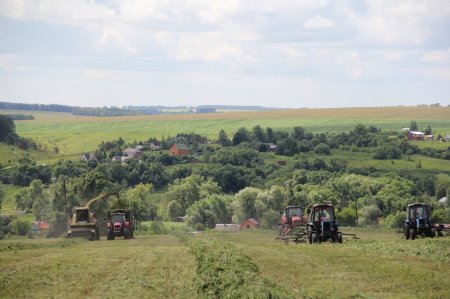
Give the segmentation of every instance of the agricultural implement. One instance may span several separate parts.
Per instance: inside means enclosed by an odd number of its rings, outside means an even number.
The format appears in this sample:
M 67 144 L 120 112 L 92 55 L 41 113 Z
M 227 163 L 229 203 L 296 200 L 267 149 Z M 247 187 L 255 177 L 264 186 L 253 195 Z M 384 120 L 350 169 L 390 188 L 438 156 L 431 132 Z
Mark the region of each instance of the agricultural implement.
M 99 228 L 97 222 L 97 217 L 95 213 L 90 212 L 89 208 L 92 204 L 98 200 L 105 198 L 109 196 L 114 195 L 118 198 L 118 193 L 106 193 L 94 198 L 90 200 L 82 207 L 75 207 L 72 216 L 68 223 L 69 229 L 68 227 L 67 237 L 74 237 L 81 236 L 88 237 L 92 240 L 100 240 Z
M 327 241 L 330 241 L 336 243 L 342 243 L 342 238 L 343 234 L 339 231 L 338 222 L 336 221 L 334 207 L 330 204 L 315 204 L 312 208 L 307 226 L 307 230 L 308 240 L 310 244 Z
M 280 240 L 284 240 L 286 243 L 290 241 L 297 243 L 306 242 L 306 231 L 307 217 L 303 213 L 302 208 L 299 206 L 290 205 L 292 206 L 286 206 L 283 213 L 279 227 L 279 235 L 276 239 Z
M 107 240 L 114 240 L 115 237 L 124 237 L 124 239 L 129 239 L 133 238 L 134 231 L 135 227 L 135 221 L 133 213 L 129 210 L 121 209 L 115 209 L 117 210 L 108 211 L 107 216 Z
M 403 224 L 403 232 L 405 239 L 409 239 L 413 240 L 417 237 L 429 237 L 434 238 L 436 235 L 438 230 L 436 228 L 434 224 L 433 226 L 429 216 L 429 212 L 427 204 L 422 203 L 415 203 L 407 205 L 406 218 Z

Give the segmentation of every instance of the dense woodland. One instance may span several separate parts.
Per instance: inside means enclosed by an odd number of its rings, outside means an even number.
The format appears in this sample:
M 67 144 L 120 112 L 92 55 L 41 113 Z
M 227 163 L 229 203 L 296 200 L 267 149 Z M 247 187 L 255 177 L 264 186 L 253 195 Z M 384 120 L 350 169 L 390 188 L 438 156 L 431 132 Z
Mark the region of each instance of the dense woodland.
M 370 153 L 374 159 L 388 159 L 392 161 L 416 154 L 421 154 L 441 159 L 450 159 L 450 146 L 446 150 L 420 149 L 407 141 L 404 133 L 384 132 L 376 128 L 359 125 L 349 132 L 335 134 L 306 132 L 302 127 L 295 127 L 289 132 L 255 126 L 251 131 L 241 127 L 230 138 L 223 130 L 218 132 L 217 139 L 209 143 L 206 137 L 192 133 L 127 143 L 122 139 L 102 142 L 95 152 L 95 161 L 82 162 L 61 160 L 53 165 L 41 165 L 27 158 L 22 159 L 18 165 L 3 170 L 0 174 L 0 179 L 3 183 L 24 186 L 15 196 L 17 208 L 33 212 L 37 220 L 50 219 L 55 225 L 48 235 L 55 236 L 62 232 L 64 217 L 63 193 L 67 195 L 67 209 L 83 203 L 103 192 L 114 190 L 121 193 L 121 200 L 117 204 L 131 208 L 135 211 L 139 220 L 178 220 L 181 216 L 189 226 L 198 230 L 214 227 L 216 223 L 241 223 L 244 219 L 253 218 L 259 220 L 264 228 L 270 228 L 278 223 L 283 205 L 296 204 L 306 208 L 316 203 L 331 202 L 337 206 L 339 222 L 344 225 L 376 225 L 380 224 L 394 228 L 401 224 L 407 204 L 418 201 L 428 203 L 433 209 L 433 219 L 437 222 L 450 222 L 450 206 L 437 203 L 439 199 L 450 194 L 450 185 L 439 184 L 435 173 L 420 171 L 401 170 L 394 172 L 385 172 L 372 167 L 348 167 L 347 161 L 333 156 L 333 150 Z M 111 162 L 112 156 L 121 155 L 125 148 L 137 145 L 143 146 L 143 156 L 124 162 Z M 171 157 L 167 151 L 171 144 L 181 141 L 191 149 L 191 155 L 182 157 Z M 151 152 L 149 143 L 161 143 L 161 150 Z M 111 203 L 103 203 L 97 208 L 100 215 Z M 285 165 L 276 164 L 284 158 L 290 157 Z M 270 151 L 272 145 L 276 145 L 275 153 Z

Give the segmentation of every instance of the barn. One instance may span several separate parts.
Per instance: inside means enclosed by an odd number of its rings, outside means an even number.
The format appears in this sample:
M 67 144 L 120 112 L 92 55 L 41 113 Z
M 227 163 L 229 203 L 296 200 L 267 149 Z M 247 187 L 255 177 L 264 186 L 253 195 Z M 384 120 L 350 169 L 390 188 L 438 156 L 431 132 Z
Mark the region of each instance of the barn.
M 250 219 L 248 219 L 242 222 L 240 228 L 241 230 L 250 229 L 254 229 L 259 228 L 260 224 L 258 221 L 252 218 Z
M 190 153 L 190 151 L 188 147 L 184 144 L 178 143 L 176 143 L 172 145 L 169 150 L 169 154 L 172 156 L 180 156 L 189 155 Z

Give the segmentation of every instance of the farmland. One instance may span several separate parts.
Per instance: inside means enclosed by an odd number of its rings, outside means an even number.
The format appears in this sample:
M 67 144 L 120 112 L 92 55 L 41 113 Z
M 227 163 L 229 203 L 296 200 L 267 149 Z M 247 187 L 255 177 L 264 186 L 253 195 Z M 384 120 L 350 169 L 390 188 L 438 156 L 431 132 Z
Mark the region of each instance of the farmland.
M 450 107 L 425 107 L 421 108 L 409 107 L 387 107 L 385 108 L 347 108 L 325 109 L 304 109 L 269 111 L 253 112 L 230 112 L 207 114 L 190 114 L 116 117 L 89 117 L 75 116 L 67 113 L 31 112 L 36 120 L 16 122 L 17 131 L 21 136 L 34 138 L 40 143 L 51 146 L 55 144 L 59 146 L 61 155 L 69 155 L 94 150 L 101 141 L 112 140 L 122 136 L 128 143 L 134 140 L 146 140 L 150 137 L 172 136 L 183 132 L 187 133 L 194 132 L 216 140 L 219 130 L 224 129 L 229 135 L 234 133 L 239 127 L 245 127 L 249 129 L 257 125 L 264 127 L 270 127 L 276 130 L 290 130 L 296 126 L 301 126 L 310 132 L 335 132 L 350 131 L 356 124 L 372 125 L 384 130 L 392 130 L 397 131 L 401 128 L 409 126 L 411 120 L 416 120 L 420 127 L 431 126 L 435 134 L 450 132 Z M 2 110 L 0 113 L 19 113 L 22 111 Z
M 77 298 L 81 297 L 100 298 L 144 297 L 149 298 L 193 298 L 203 296 L 198 290 L 197 262 L 189 248 L 199 240 L 211 240 L 232 246 L 241 254 L 247 255 L 258 268 L 256 275 L 296 298 L 448 298 L 450 294 L 450 284 L 447 278 L 450 274 L 450 239 L 446 238 L 405 241 L 391 231 L 352 228 L 346 231 L 357 233 L 361 240 L 345 240 L 343 245 L 324 244 L 314 245 L 305 244 L 287 245 L 274 240 L 275 233 L 270 231 L 241 232 L 236 234 L 207 232 L 202 233 L 183 241 L 172 235 L 141 235 L 132 241 L 117 240 L 109 242 L 103 239 L 97 242 L 58 239 L 42 240 L 11 239 L 0 242 L 1 277 L 0 282 L 3 298 L 13 298 L 17 296 L 17 289 L 21 289 L 21 296 L 29 298 L 56 297 Z M 212 260 L 206 257 L 201 261 L 205 269 Z M 225 260 L 222 265 L 225 270 L 228 266 Z

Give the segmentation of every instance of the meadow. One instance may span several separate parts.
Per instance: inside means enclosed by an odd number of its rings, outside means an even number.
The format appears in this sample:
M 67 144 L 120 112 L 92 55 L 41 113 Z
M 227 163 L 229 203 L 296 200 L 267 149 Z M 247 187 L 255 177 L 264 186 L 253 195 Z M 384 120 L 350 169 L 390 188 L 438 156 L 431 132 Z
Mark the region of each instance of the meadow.
M 344 232 L 357 233 L 359 240 L 345 239 L 343 244 L 286 244 L 275 240 L 275 232 L 262 230 L 233 233 L 205 232 L 181 238 L 170 235 L 137 236 L 134 240 L 97 241 L 93 242 L 82 239 L 43 239 L 35 240 L 12 238 L 0 242 L 0 286 L 3 298 L 16 298 L 19 290 L 22 298 L 60 297 L 71 298 L 89 297 L 94 298 L 190 298 L 207 297 L 199 286 L 209 289 L 219 289 L 225 292 L 230 287 L 225 284 L 215 284 L 214 275 L 204 276 L 204 270 L 228 276 L 227 269 L 240 272 L 231 263 L 247 265 L 251 270 L 246 277 L 234 282 L 255 292 L 255 288 L 276 288 L 283 298 L 450 298 L 450 241 L 449 237 L 408 241 L 391 231 L 366 228 L 343 228 Z M 229 260 L 221 260 L 219 269 L 213 253 L 193 251 L 201 240 L 206 240 L 216 247 L 221 246 L 219 257 L 228 256 Z M 227 252 L 228 247 L 233 253 Z M 205 278 L 209 284 L 205 285 Z
M 151 137 L 174 136 L 179 133 L 189 133 L 194 132 L 216 140 L 219 130 L 224 129 L 230 138 L 238 128 L 243 127 L 250 129 L 257 125 L 264 128 L 269 127 L 275 130 L 291 130 L 296 126 L 302 126 L 309 132 L 337 132 L 348 131 L 358 124 L 371 125 L 386 130 L 398 131 L 402 128 L 410 125 L 411 120 L 415 120 L 421 129 L 430 125 L 436 135 L 450 133 L 450 107 L 384 107 L 382 108 L 345 108 L 323 109 L 302 109 L 263 111 L 243 111 L 202 114 L 153 115 L 143 116 L 109 117 L 92 117 L 76 116 L 66 113 L 5 110 L 0 110 L 0 113 L 23 113 L 32 114 L 36 120 L 22 121 L 16 121 L 16 130 L 21 136 L 29 137 L 50 148 L 54 145 L 58 145 L 60 152 L 58 156 L 71 155 L 94 150 L 100 142 L 116 139 L 120 136 L 128 142 L 136 140 L 146 140 Z

